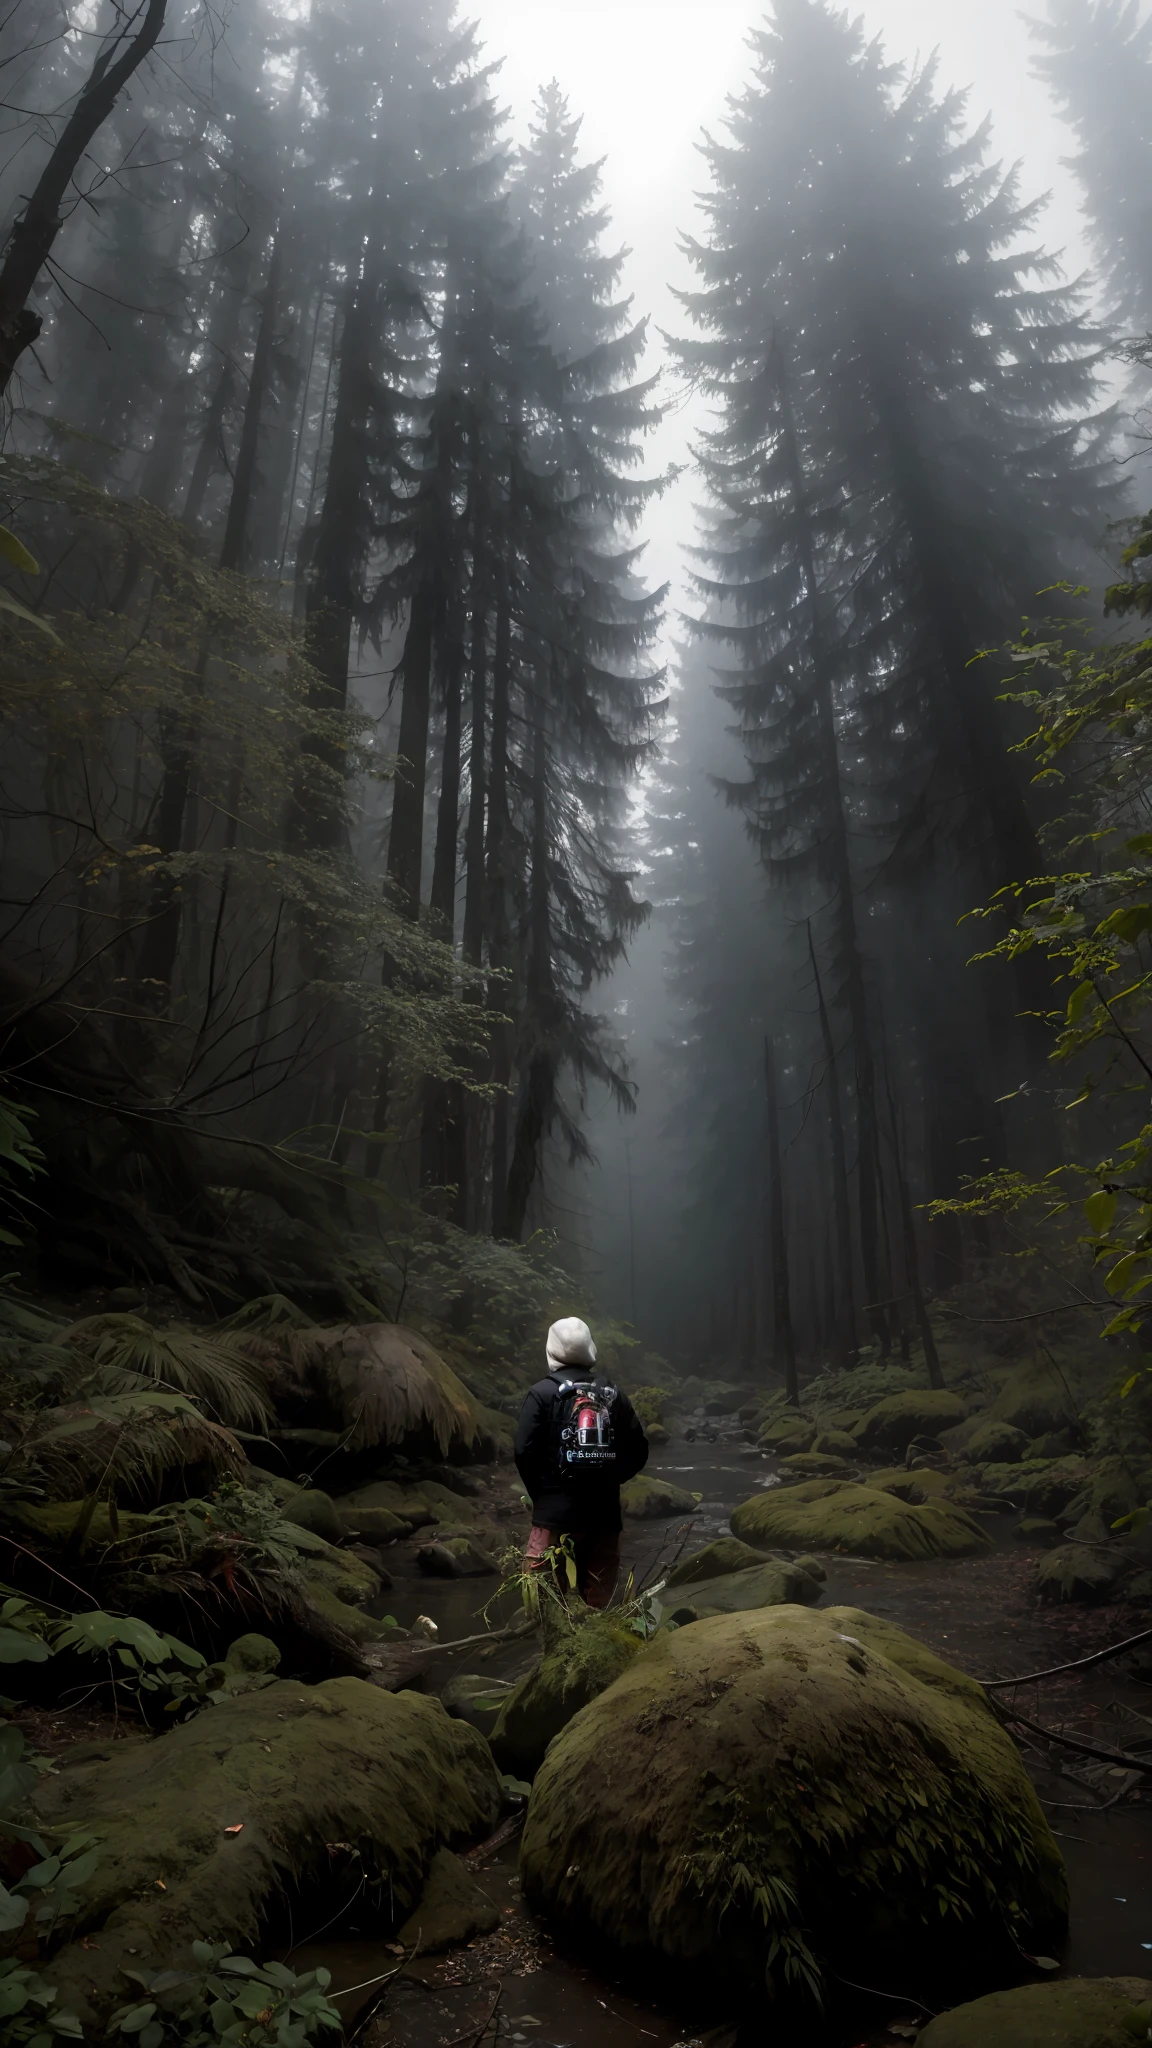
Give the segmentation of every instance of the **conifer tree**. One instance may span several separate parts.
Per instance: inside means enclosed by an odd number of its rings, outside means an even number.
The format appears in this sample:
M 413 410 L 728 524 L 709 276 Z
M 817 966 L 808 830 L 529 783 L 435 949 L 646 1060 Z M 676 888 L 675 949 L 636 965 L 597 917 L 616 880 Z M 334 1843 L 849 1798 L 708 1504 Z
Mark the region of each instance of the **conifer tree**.
M 1034 64 L 1075 135 L 1077 148 L 1069 163 L 1082 190 L 1085 211 L 1109 309 L 1135 333 L 1152 332 L 1152 22 L 1134 0 L 1048 0 L 1047 14 L 1030 20 L 1031 31 L 1043 49 Z

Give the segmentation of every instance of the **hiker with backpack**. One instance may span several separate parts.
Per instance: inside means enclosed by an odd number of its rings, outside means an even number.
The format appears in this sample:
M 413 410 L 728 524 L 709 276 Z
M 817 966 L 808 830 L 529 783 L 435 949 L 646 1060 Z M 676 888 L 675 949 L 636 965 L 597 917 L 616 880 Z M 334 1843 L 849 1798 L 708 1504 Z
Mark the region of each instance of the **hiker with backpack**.
M 622 1525 L 620 1487 L 646 1465 L 650 1449 L 642 1426 L 627 1396 L 595 1375 L 596 1347 L 586 1322 L 571 1316 L 552 1324 L 547 1340 L 548 1375 L 533 1386 L 524 1400 L 513 1452 L 518 1471 L 532 1502 L 533 1523 L 524 1557 L 525 1570 L 545 1569 L 562 1536 L 569 1538 L 575 1559 L 578 1591 L 589 1607 L 607 1607 L 619 1569 Z

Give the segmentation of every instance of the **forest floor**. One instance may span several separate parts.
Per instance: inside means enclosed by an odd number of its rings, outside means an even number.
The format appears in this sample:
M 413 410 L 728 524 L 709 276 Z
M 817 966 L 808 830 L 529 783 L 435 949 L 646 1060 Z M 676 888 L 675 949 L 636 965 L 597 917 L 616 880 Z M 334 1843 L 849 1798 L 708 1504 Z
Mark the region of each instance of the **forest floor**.
M 476 1872 L 501 1913 L 500 1929 L 442 1957 L 419 1959 L 379 1994 L 378 1978 L 396 1969 L 396 1956 L 377 1941 L 338 1939 L 305 1943 L 292 1954 L 296 1967 L 328 1967 L 341 1996 L 348 2025 L 363 2024 L 362 2048 L 618 2048 L 709 2041 L 706 2017 L 644 2000 L 586 1953 L 573 1952 L 529 1916 L 520 1897 L 514 1842 L 506 1843 Z M 1032 1585 L 1037 1552 L 1017 1537 L 1017 1515 L 993 1520 L 994 1549 L 973 1559 L 891 1565 L 828 1555 L 822 1605 L 856 1605 L 905 1627 L 945 1658 L 978 1678 L 999 1678 L 1069 1662 L 1152 1626 L 1152 1608 L 1129 1602 L 1100 1607 L 1039 1605 Z M 1102 1773 L 1090 1786 L 1069 1753 L 1025 1734 L 1023 1752 L 1067 1863 L 1072 1891 L 1072 1924 L 1064 1966 L 1075 1974 L 1152 1976 L 1152 1796 L 1130 1772 Z M 691 1521 L 627 1523 L 623 1572 L 654 1585 L 679 1553 L 727 1532 L 730 1509 L 776 1477 L 776 1460 L 749 1448 L 737 1424 L 716 1423 L 714 1443 L 674 1439 L 654 1456 L 649 1471 L 703 1496 Z M 1031 1720 L 1109 1748 L 1152 1729 L 1152 1688 L 1108 1665 L 1022 1688 L 1015 1702 Z M 381 1600 L 405 1625 L 427 1613 L 446 1644 L 482 1630 L 491 1582 L 429 1580 L 417 1570 L 414 1544 L 390 1550 L 395 1586 Z M 875 2002 L 875 2021 L 844 2033 L 841 2048 L 890 2046 L 924 2014 Z M 516 1677 L 533 1662 L 535 1648 L 520 1642 L 482 1652 L 482 1668 L 495 1676 Z M 473 1647 L 428 1658 L 423 1687 L 437 1692 L 455 1670 L 477 1668 Z

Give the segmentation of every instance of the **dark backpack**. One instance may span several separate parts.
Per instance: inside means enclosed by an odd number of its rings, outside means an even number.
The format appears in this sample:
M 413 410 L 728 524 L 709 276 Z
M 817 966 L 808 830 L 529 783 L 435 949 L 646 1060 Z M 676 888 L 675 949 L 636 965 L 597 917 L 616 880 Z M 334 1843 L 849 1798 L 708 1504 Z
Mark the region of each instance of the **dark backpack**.
M 590 1479 L 613 1477 L 617 1458 L 612 1417 L 618 1391 L 610 1384 L 589 1380 L 563 1380 L 557 1388 L 554 1409 L 555 1464 L 561 1483 L 566 1485 L 587 1483 Z

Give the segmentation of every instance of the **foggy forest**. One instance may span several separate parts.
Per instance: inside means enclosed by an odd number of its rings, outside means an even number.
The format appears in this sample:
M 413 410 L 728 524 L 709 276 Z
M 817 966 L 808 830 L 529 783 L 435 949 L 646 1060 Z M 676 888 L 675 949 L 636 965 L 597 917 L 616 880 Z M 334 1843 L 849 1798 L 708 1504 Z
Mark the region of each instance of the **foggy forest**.
M 1152 636 L 1152 14 L 1143 0 L 949 1 L 669 0 L 7 0 L 0 32 L 0 2044 L 137 2041 L 141 2048 L 520 2048 L 881 2048 L 1117 2048 L 1152 2037 Z

